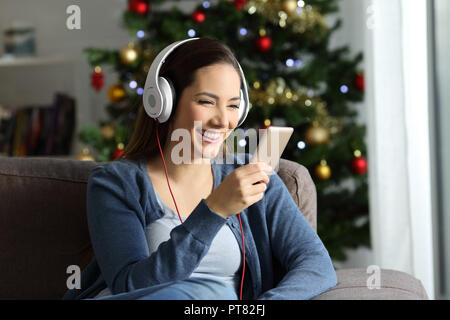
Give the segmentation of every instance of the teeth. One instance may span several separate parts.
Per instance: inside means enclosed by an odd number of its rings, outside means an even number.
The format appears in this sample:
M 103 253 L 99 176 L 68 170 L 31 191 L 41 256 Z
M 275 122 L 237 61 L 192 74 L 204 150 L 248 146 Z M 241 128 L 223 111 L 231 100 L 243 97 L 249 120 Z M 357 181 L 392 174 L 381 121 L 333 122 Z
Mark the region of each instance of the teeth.
M 218 139 L 221 135 L 220 133 L 212 133 L 204 131 L 200 133 L 205 137 L 209 139 L 214 140 Z
M 204 136 L 213 140 L 215 140 L 219 138 L 220 136 L 220 134 L 213 134 L 205 132 L 203 134 Z

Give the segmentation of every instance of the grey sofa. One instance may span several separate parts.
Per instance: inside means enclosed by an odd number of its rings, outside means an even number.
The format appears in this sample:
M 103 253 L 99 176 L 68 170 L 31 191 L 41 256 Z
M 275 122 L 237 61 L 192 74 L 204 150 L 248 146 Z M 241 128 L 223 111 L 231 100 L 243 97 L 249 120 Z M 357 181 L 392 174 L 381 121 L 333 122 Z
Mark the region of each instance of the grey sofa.
M 15 157 L 0 157 L 0 299 L 60 299 L 66 290 L 67 267 L 71 265 L 86 266 L 93 257 L 86 220 L 86 185 L 91 170 L 100 163 L 89 161 L 40 157 L 23 158 Z M 429 299 L 420 281 L 405 273 L 393 270 L 381 270 L 381 285 L 379 289 L 368 289 L 367 284 L 368 275 L 365 269 L 337 270 L 338 285 L 314 299 Z M 307 169 L 299 164 L 285 159 L 281 159 L 278 173 L 286 185 L 299 208 L 311 225 L 316 231 L 316 189 Z

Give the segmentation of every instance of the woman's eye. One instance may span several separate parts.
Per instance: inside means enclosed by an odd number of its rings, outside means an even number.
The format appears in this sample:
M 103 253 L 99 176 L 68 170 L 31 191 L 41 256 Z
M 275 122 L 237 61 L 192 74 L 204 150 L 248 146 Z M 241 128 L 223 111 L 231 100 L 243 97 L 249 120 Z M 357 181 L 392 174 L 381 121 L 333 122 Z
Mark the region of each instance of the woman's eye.
M 202 100 L 199 100 L 199 103 L 202 104 L 214 104 L 210 101 Z M 230 107 L 237 109 L 239 109 L 239 106 L 237 105 L 230 105 Z

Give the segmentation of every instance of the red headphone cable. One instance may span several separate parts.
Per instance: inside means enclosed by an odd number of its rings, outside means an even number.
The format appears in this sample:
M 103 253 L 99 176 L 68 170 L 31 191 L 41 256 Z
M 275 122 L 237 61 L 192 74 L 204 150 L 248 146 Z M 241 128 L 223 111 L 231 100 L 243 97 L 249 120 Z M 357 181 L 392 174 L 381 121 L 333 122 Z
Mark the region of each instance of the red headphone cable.
M 168 177 L 168 175 L 162 150 L 160 143 L 158 131 L 159 125 L 159 120 L 155 118 L 156 124 L 156 132 L 158 144 L 162 159 L 165 171 L 166 179 L 168 184 L 169 190 L 173 199 L 179 218 L 181 223 L 183 223 L 174 197 L 171 189 Z M 244 277 L 245 271 L 245 246 L 243 229 L 241 219 L 240 212 L 238 215 L 241 231 L 242 238 L 243 258 L 243 267 L 241 280 L 240 291 L 240 300 L 242 300 L 243 286 Z
M 240 293 L 240 300 L 242 300 L 243 285 L 245 270 L 245 246 L 243 229 L 241 219 L 240 212 L 238 215 L 241 231 L 242 239 L 243 257 L 243 267 L 241 280 Z
M 160 143 L 158 132 L 159 122 L 157 118 L 156 121 L 156 131 L 158 144 L 162 159 L 165 171 L 166 179 L 168 184 L 169 190 L 172 196 L 177 212 L 181 223 L 183 223 L 183 222 L 179 213 L 179 211 L 174 197 L 171 189 L 168 177 L 167 169 L 165 163 L 164 157 L 163 156 L 162 149 Z

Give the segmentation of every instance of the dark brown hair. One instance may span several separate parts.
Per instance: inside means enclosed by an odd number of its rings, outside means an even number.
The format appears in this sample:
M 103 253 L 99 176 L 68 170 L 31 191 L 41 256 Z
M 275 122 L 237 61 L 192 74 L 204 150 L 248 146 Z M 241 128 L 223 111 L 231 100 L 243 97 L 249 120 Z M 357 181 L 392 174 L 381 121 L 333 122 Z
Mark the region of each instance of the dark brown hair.
M 234 67 L 241 78 L 240 70 L 235 57 L 232 51 L 229 47 L 218 40 L 212 38 L 204 37 L 193 41 L 189 41 L 176 48 L 166 59 L 165 63 L 160 68 L 159 76 L 170 79 L 175 89 L 175 98 L 173 104 L 173 109 L 169 120 L 159 125 L 158 132 L 162 150 L 163 149 L 169 132 L 169 125 L 173 120 L 181 96 L 184 89 L 192 85 L 195 80 L 195 73 L 197 69 L 219 63 L 227 63 Z M 159 149 L 155 129 L 155 119 L 149 117 L 141 103 L 137 116 L 132 136 L 123 153 L 117 160 L 121 158 L 138 159 L 143 157 L 147 159 L 159 153 Z M 226 141 L 222 144 L 226 149 Z

